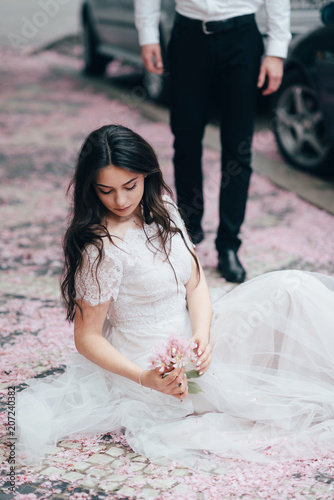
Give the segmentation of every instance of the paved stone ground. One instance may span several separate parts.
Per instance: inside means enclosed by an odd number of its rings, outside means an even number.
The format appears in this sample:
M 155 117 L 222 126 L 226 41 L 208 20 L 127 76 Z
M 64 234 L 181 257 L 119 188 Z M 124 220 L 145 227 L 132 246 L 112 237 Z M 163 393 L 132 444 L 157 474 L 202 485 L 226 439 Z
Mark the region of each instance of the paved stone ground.
M 0 498 L 25 500 L 48 499 L 147 499 L 280 499 L 305 498 L 309 500 L 334 498 L 334 457 L 324 455 L 312 460 L 291 461 L 279 466 L 266 466 L 222 458 L 217 469 L 199 474 L 171 463 L 169 467 L 156 466 L 130 449 L 122 435 L 108 434 L 102 436 L 72 437 L 59 443 L 42 465 L 35 467 L 25 467 L 17 463 L 10 478 L 10 456 L 11 420 L 9 398 L 24 388 L 27 379 L 56 375 L 64 370 L 67 353 L 74 351 L 72 328 L 65 323 L 63 310 L 59 299 L 58 278 L 61 267 L 61 235 L 64 229 L 68 206 L 65 193 L 79 147 L 84 138 L 92 129 L 109 122 L 121 123 L 131 127 L 148 139 L 157 150 L 166 180 L 172 186 L 172 137 L 167 124 L 151 121 L 143 116 L 137 105 L 144 95 L 140 86 L 119 101 L 110 99 L 92 86 L 83 85 L 77 77 L 82 65 L 77 57 L 78 49 L 62 52 L 49 51 L 25 57 L 1 51 L 0 170 L 1 292 L 0 296 L 1 360 L 1 475 Z M 334 246 L 333 216 L 310 205 L 289 192 L 280 190 L 263 177 L 255 174 L 252 179 L 247 215 L 242 237 L 244 242 L 240 254 L 248 270 L 248 278 L 270 270 L 294 268 L 334 274 L 333 254 Z M 207 239 L 197 248 L 210 285 L 230 290 L 232 286 L 217 275 L 214 241 L 218 218 L 219 154 L 206 148 L 204 155 L 206 203 L 204 225 Z M 272 154 L 273 141 L 268 139 L 268 155 Z M 10 479 L 15 479 L 15 491 L 10 490 Z M 116 64 L 109 70 L 116 73 L 120 69 Z

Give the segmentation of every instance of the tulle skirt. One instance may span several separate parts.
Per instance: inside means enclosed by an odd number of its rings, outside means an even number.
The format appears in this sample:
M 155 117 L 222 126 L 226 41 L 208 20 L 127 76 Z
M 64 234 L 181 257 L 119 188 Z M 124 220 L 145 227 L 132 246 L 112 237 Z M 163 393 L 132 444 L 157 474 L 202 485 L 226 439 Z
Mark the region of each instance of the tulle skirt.
M 18 449 L 20 461 L 25 464 L 40 463 L 58 441 L 70 436 L 95 435 L 122 429 L 129 444 L 137 453 L 147 456 L 153 463 L 166 464 L 171 460 L 195 468 L 209 461 L 215 462 L 220 457 L 230 457 L 262 462 L 295 458 L 313 458 L 320 452 L 334 451 L 334 278 L 318 274 L 298 271 L 280 271 L 262 275 L 239 286 L 227 294 L 217 289 L 211 290 L 213 313 L 210 342 L 213 348 L 212 362 L 208 371 L 197 380 L 203 392 L 190 395 L 181 403 L 175 398 L 153 391 L 148 393 L 136 383 L 104 370 L 77 353 L 68 355 L 66 372 L 58 377 L 29 381 L 29 387 L 18 394 Z M 187 315 L 184 319 L 184 333 L 187 338 L 191 337 L 190 323 Z M 147 343 L 136 362 L 147 360 Z

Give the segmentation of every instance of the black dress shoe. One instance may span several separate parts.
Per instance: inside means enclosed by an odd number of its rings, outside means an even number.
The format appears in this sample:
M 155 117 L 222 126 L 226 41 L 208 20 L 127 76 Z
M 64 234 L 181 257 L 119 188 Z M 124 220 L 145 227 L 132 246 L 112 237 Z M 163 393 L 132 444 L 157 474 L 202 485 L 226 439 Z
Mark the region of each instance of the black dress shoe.
M 188 232 L 190 237 L 192 241 L 195 245 L 200 243 L 204 238 L 204 233 L 201 226 L 199 226 L 195 229 L 188 229 Z
M 241 283 L 245 280 L 246 272 L 239 260 L 236 251 L 231 249 L 227 249 L 219 252 L 218 263 L 218 269 L 224 278 L 229 282 L 237 283 Z

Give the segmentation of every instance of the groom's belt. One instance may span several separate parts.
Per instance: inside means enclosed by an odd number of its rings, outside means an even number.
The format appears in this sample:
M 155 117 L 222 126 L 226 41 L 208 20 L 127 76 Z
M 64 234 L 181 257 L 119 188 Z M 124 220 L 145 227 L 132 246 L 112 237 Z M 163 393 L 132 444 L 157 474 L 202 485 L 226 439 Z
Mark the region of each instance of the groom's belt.
M 175 22 L 201 31 L 206 34 L 215 34 L 248 24 L 254 20 L 255 16 L 254 14 L 248 14 L 235 17 L 224 20 L 218 21 L 204 21 L 196 19 L 192 19 L 184 16 L 176 12 Z

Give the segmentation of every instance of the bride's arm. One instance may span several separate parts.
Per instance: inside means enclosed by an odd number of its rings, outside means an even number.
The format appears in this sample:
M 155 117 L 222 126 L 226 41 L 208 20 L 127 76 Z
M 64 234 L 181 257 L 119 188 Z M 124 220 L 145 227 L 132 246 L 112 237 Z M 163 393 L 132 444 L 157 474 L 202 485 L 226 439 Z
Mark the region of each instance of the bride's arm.
M 192 265 L 192 269 L 191 276 L 186 286 L 187 300 L 193 335 L 192 340 L 194 340 L 198 346 L 197 353 L 199 355 L 198 364 L 198 370 L 204 373 L 209 367 L 211 360 L 211 347 L 209 343 L 210 328 L 212 313 L 212 306 L 208 288 L 203 269 L 199 263 L 200 275 L 198 281 L 198 273 L 194 259 L 191 259 Z
M 129 360 L 116 350 L 102 335 L 102 329 L 109 305 L 109 301 L 93 306 L 82 300 L 78 300 L 83 313 L 78 309 L 75 316 L 74 329 L 74 337 L 76 349 L 81 354 L 91 361 L 112 372 L 138 382 L 142 368 Z
M 79 309 L 76 312 L 74 326 L 74 336 L 75 344 L 77 351 L 91 361 L 105 369 L 139 383 L 139 377 L 142 371 L 141 367 L 124 356 L 107 341 L 102 335 L 102 329 L 109 305 L 109 301 L 93 306 L 86 302 L 80 299 L 79 303 L 82 309 L 82 315 Z M 162 378 L 158 369 L 154 370 L 145 370 L 141 377 L 142 385 L 175 397 L 182 400 L 186 395 L 186 384 L 184 384 L 184 367 L 183 369 L 173 370 L 173 376 Z M 177 385 L 182 382 L 183 390 Z

